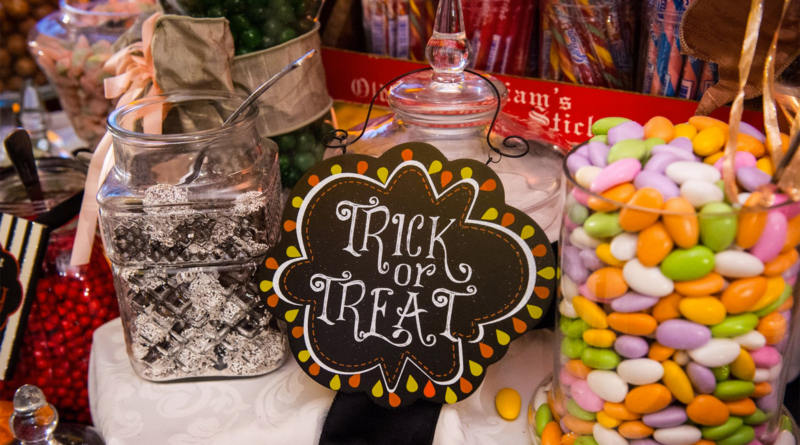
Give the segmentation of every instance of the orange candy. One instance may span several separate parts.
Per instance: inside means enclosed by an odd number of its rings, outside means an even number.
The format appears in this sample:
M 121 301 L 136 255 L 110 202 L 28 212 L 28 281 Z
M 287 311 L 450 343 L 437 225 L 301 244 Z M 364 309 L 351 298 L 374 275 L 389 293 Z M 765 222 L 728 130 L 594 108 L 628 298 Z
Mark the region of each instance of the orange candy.
M 800 243 L 800 214 L 788 221 L 787 229 L 787 233 L 786 240 L 782 249 L 782 252 L 787 252 L 795 249 Z
M 637 257 L 640 263 L 646 267 L 653 267 L 659 264 L 672 251 L 674 243 L 661 222 L 656 223 L 642 230 L 639 235 L 637 246 Z
M 738 228 L 736 240 L 736 244 L 744 249 L 748 249 L 754 246 L 760 237 L 763 231 L 767 221 L 767 213 L 762 211 L 741 211 L 738 218 Z M 757 206 L 761 202 L 762 196 L 760 192 L 753 192 L 744 203 L 742 207 L 752 207 Z
M 737 416 L 748 416 L 756 412 L 757 406 L 751 398 L 745 398 L 739 400 L 724 402 L 729 411 L 730 415 Z
M 603 411 L 608 415 L 618 420 L 624 421 L 637 420 L 641 418 L 641 415 L 633 412 L 628 409 L 625 404 L 619 403 L 605 402 L 604 404 Z
M 569 360 L 565 366 L 566 370 L 572 375 L 581 379 L 585 379 L 592 370 L 592 369 L 584 364 L 581 360 L 577 359 L 572 359 L 574 360 Z
M 687 249 L 697 244 L 699 235 L 699 225 L 694 206 L 687 199 L 680 197 L 667 199 L 664 209 L 667 212 L 674 212 L 679 214 L 673 215 L 667 214 L 663 215 L 663 220 L 665 228 L 675 243 L 682 248 Z
M 694 116 L 688 119 L 688 123 L 695 127 L 699 131 L 712 126 L 717 126 L 724 130 L 727 138 L 728 130 L 728 124 L 720 120 L 706 116 Z
M 672 400 L 672 395 L 668 388 L 661 384 L 656 383 L 639 386 L 631 390 L 627 395 L 624 402 L 629 411 L 641 414 L 647 414 L 659 411 L 667 407 Z
M 790 310 L 793 306 L 793 298 L 791 295 L 783 304 L 776 309 L 776 312 L 784 312 L 782 311 Z
M 770 277 L 779 275 L 790 268 L 794 263 L 798 261 L 799 257 L 797 250 L 793 248 L 782 253 L 772 260 L 764 264 L 764 270 L 763 275 Z M 798 230 L 800 233 L 800 228 Z
M 619 434 L 625 438 L 630 439 L 641 439 L 653 435 L 654 429 L 648 426 L 641 421 L 628 421 L 619 425 L 618 430 Z
M 652 315 L 658 323 L 662 323 L 665 321 L 673 319 L 680 318 L 681 316 L 679 309 L 681 299 L 681 295 L 674 293 L 666 297 L 660 299 L 653 308 Z
M 644 126 L 644 138 L 647 139 L 654 137 L 660 138 L 669 143 L 675 136 L 675 130 L 671 121 L 665 117 L 661 116 L 655 116 L 648 121 Z
M 563 417 L 563 422 L 567 429 L 579 435 L 583 435 L 592 434 L 593 427 L 596 422 L 586 421 L 578 418 L 569 414 Z
M 664 346 L 657 342 L 654 342 L 650 347 L 648 354 L 648 358 L 655 361 L 662 362 L 668 359 L 672 356 L 675 351 L 675 349 Z
M 623 183 L 608 190 L 602 193 L 601 196 L 609 200 L 617 202 L 628 202 L 636 191 L 635 187 L 630 183 Z M 592 196 L 588 198 L 587 206 L 593 210 L 600 212 L 610 212 L 615 210 L 619 207 L 602 199 Z
M 614 298 L 624 295 L 628 290 L 628 286 L 623 276 L 621 268 L 613 267 L 605 267 L 594 272 L 590 275 L 586 283 L 589 291 L 599 298 Z
M 752 136 L 740 132 L 737 136 L 737 142 L 736 151 L 744 151 L 748 152 L 752 154 L 757 158 L 762 157 L 765 153 L 766 149 L 764 144 L 757 139 Z
M 628 205 L 650 209 L 655 211 L 637 210 L 625 206 L 619 213 L 619 225 L 625 230 L 631 232 L 638 232 L 652 225 L 658 220 L 659 216 L 657 212 L 663 208 L 664 204 L 663 198 L 660 192 L 653 188 L 647 187 L 637 190 L 627 203 Z
M 562 431 L 559 424 L 557 422 L 551 421 L 546 424 L 542 432 L 542 438 L 541 436 L 542 445 L 560 445 L 562 437 Z
M 716 443 L 715 441 L 704 439 L 702 439 L 691 445 L 716 445 Z
M 782 340 L 786 333 L 787 327 L 786 319 L 777 311 L 775 311 L 760 319 L 759 323 L 756 328 L 766 339 L 768 345 L 773 345 L 778 343 Z
M 573 433 L 568 433 L 563 435 L 561 441 L 561 445 L 573 445 L 575 441 L 579 436 L 577 434 Z
M 675 282 L 675 291 L 680 294 L 689 297 L 713 295 L 722 290 L 725 285 L 725 280 L 721 275 L 715 272 L 712 272 L 704 277 L 696 280 L 688 281 Z
M 714 426 L 721 425 L 729 419 L 729 410 L 723 402 L 715 397 L 710 395 L 698 395 L 686 408 L 686 412 L 689 418 L 695 423 L 706 426 Z
M 755 384 L 755 389 L 751 396 L 753 398 L 759 398 L 768 395 L 772 392 L 772 388 L 770 382 L 762 382 Z
M 652 334 L 656 330 L 658 323 L 655 318 L 647 314 L 639 313 L 619 313 L 615 312 L 608 315 L 607 320 L 610 327 L 615 330 L 624 334 L 642 336 Z
M 724 290 L 720 299 L 729 314 L 739 314 L 748 310 L 755 305 L 767 290 L 767 279 L 761 276 L 754 277 L 735 280 Z

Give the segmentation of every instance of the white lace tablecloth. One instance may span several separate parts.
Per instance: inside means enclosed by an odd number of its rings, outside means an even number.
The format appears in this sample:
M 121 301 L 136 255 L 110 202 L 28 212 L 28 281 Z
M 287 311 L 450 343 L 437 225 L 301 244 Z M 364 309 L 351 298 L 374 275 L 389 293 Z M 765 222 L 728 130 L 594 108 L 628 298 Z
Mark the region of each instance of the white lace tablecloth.
M 95 331 L 90 365 L 89 388 L 91 410 L 94 423 L 110 445 L 222 445 L 233 444 L 306 445 L 317 444 L 325 417 L 335 393 L 317 384 L 306 375 L 291 358 L 279 369 L 270 374 L 256 378 L 185 383 L 151 383 L 137 377 L 129 363 L 125 350 L 121 321 L 116 318 Z M 533 331 L 512 343 L 507 356 L 488 369 L 485 381 L 474 395 L 457 404 L 444 406 L 439 416 L 434 445 L 476 444 L 492 445 L 531 444 L 526 418 L 529 400 L 535 388 L 553 369 L 552 333 L 548 331 Z M 505 421 L 497 414 L 494 403 L 495 394 L 503 387 L 512 387 L 522 395 L 522 412 L 514 422 Z

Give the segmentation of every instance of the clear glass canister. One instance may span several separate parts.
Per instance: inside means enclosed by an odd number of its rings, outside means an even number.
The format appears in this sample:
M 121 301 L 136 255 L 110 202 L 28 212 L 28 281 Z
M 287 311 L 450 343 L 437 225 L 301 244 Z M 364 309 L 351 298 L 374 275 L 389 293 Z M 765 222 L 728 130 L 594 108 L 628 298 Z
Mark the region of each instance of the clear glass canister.
M 129 28 L 141 14 L 155 10 L 155 2 L 151 0 L 102 0 L 94 1 L 72 0 L 60 0 L 60 10 L 45 17 L 34 26 L 29 33 L 29 50 L 56 89 L 62 107 L 65 111 L 77 135 L 94 147 L 105 133 L 106 120 L 116 102 L 105 98 L 104 79 L 116 75 L 114 67 L 103 66 L 113 53 L 112 44 Z
M 165 381 L 183 379 L 263 375 L 281 366 L 286 353 L 285 326 L 272 318 L 259 298 L 254 277 L 260 262 L 279 237 L 278 223 L 282 207 L 276 145 L 272 141 L 260 138 L 254 123 L 259 109 L 251 105 L 234 124 L 221 128 L 221 124 L 246 98 L 228 93 L 198 91 L 150 97 L 116 110 L 109 119 L 116 163 L 97 194 L 106 251 L 112 263 L 129 356 L 137 374 L 151 381 Z M 150 119 L 158 125 L 154 131 L 149 128 Z
M 30 311 L 17 365 L 12 380 L 0 382 L 0 398 L 11 401 L 16 389 L 25 384 L 32 384 L 40 387 L 50 402 L 57 407 L 63 418 L 69 421 L 89 423 L 91 419 L 89 410 L 87 380 L 90 353 L 94 330 L 119 315 L 110 268 L 98 238 L 87 265 L 75 267 L 69 264 L 76 231 L 76 219 L 51 232 L 37 284 L 36 295 Z M 35 161 L 45 197 L 44 201 L 31 202 L 13 168 L 0 169 L 0 212 L 34 220 L 83 189 L 87 166 L 79 161 L 57 158 L 45 158 Z
M 551 382 L 545 382 L 534 396 L 529 413 L 532 436 L 538 445 L 573 443 L 581 445 L 751 445 L 768 444 L 795 445 L 797 428 L 781 406 L 791 361 L 792 341 L 797 341 L 795 301 L 800 237 L 800 205 L 777 193 L 766 207 L 751 178 L 769 182 L 768 167 L 758 160 L 759 168 L 742 166 L 756 157 L 742 147 L 736 157 L 739 204 L 733 204 L 722 194 L 721 159 L 715 164 L 694 156 L 690 139 L 680 136 L 673 142 L 652 146 L 652 154 L 643 161 L 628 157 L 598 161 L 597 152 L 607 152 L 608 147 L 593 141 L 568 154 L 563 169 L 567 195 L 560 246 L 561 277 L 556 328 L 555 368 Z M 626 175 L 641 168 L 635 179 Z M 636 167 L 625 174 L 623 166 Z

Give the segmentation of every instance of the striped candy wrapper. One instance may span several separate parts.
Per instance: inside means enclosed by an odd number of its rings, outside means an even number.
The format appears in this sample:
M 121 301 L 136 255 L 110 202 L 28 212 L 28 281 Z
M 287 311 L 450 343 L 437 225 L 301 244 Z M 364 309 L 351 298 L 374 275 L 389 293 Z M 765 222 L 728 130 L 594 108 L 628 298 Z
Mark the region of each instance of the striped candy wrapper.
M 693 99 L 696 97 L 703 68 L 704 61 L 687 55 L 684 65 L 680 84 L 680 88 L 678 93 L 678 97 L 688 99 Z
M 699 83 L 699 87 L 697 93 L 696 100 L 700 100 L 705 92 L 712 86 L 716 84 L 719 80 L 718 73 L 718 67 L 716 63 L 710 62 L 704 62 Z
M 495 6 L 496 14 L 492 20 L 492 35 L 486 64 L 484 70 L 491 72 L 497 72 L 502 62 L 502 56 L 504 51 L 505 35 L 507 31 L 509 19 L 512 8 L 512 0 L 498 0 L 498 4 Z

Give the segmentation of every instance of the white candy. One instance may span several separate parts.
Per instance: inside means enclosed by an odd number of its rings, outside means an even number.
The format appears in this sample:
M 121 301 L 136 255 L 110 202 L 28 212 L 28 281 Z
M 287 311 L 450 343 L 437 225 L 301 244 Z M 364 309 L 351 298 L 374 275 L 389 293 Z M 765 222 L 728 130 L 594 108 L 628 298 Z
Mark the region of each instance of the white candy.
M 595 370 L 589 373 L 587 377 L 587 383 L 590 389 L 599 397 L 604 400 L 615 403 L 619 403 L 623 402 L 628 392 L 628 385 L 615 371 Z
M 533 400 L 533 406 L 536 411 L 543 405 L 547 402 L 547 389 L 550 388 L 540 387 L 537 391 Z
M 580 168 L 576 171 L 575 176 L 576 182 L 584 188 L 589 189 L 591 185 L 594 180 L 599 174 L 603 169 L 599 167 L 593 166 L 585 166 Z
M 656 429 L 653 435 L 654 439 L 660 443 L 667 445 L 690 445 L 699 441 L 702 437 L 701 430 L 696 427 L 689 425 L 681 425 L 681 426 L 670 428 Z
M 770 377 L 770 381 L 778 381 L 780 377 L 780 374 L 782 370 L 782 364 L 780 363 L 770 368 L 769 367 Z
M 570 318 L 577 318 L 578 316 L 571 302 L 566 299 L 562 299 L 561 303 L 559 303 L 559 310 L 560 314 Z
M 582 227 L 578 227 L 573 230 L 569 237 L 570 243 L 575 246 L 582 249 L 596 249 L 603 242 L 588 235 Z
M 663 366 L 657 361 L 650 359 L 642 358 L 638 359 L 625 360 L 619 363 L 617 367 L 617 372 L 620 378 L 626 382 L 635 385 L 642 385 L 654 383 L 660 380 L 664 374 Z
M 715 256 L 715 265 L 714 270 L 722 276 L 734 278 L 744 278 L 757 276 L 763 273 L 764 269 L 764 264 L 756 257 L 746 252 L 729 250 L 717 253 Z
M 689 201 L 695 208 L 699 208 L 706 204 L 713 202 L 722 202 L 724 197 L 723 192 L 715 183 L 697 180 L 688 180 L 680 188 L 680 192 L 681 196 Z
M 690 358 L 686 352 L 682 350 L 680 350 L 675 352 L 673 359 L 678 365 L 683 366 L 687 365 L 689 363 L 690 359 Z
M 756 368 L 754 377 L 752 381 L 755 383 L 759 383 L 769 381 L 770 379 L 770 369 Z
M 713 183 L 721 179 L 721 174 L 717 169 L 710 165 L 702 163 L 685 161 L 679 161 L 671 164 L 665 169 L 665 175 L 678 184 L 681 185 L 690 180 L 698 180 Z
M 673 281 L 663 275 L 659 267 L 646 267 L 641 264 L 638 259 L 632 259 L 626 263 L 623 269 L 623 276 L 631 289 L 641 294 L 653 297 L 663 297 L 672 293 L 674 289 L 674 285 Z
M 745 334 L 731 339 L 735 341 L 745 349 L 751 351 L 757 350 L 766 345 L 766 339 L 763 334 L 756 330 L 753 330 Z
M 603 427 L 600 423 L 595 423 L 593 427 L 593 435 L 598 445 L 629 445 L 629 442 L 614 430 Z
M 613 257 L 620 261 L 628 261 L 636 257 L 638 241 L 638 234 L 633 233 L 623 232 L 613 238 L 610 244 L 610 251 Z
M 564 300 L 571 302 L 574 297 L 580 294 L 578 285 L 573 282 L 566 274 L 562 274 L 561 279 L 561 289 Z
M 741 348 L 739 344 L 732 340 L 728 339 L 713 338 L 702 347 L 694 349 L 688 351 L 689 356 L 697 363 L 706 367 L 717 367 L 727 365 L 733 362 L 738 357 L 741 352 Z
M 792 432 L 784 430 L 785 431 L 781 431 L 778 437 L 774 443 L 774 445 L 796 445 L 796 440 L 794 435 Z

